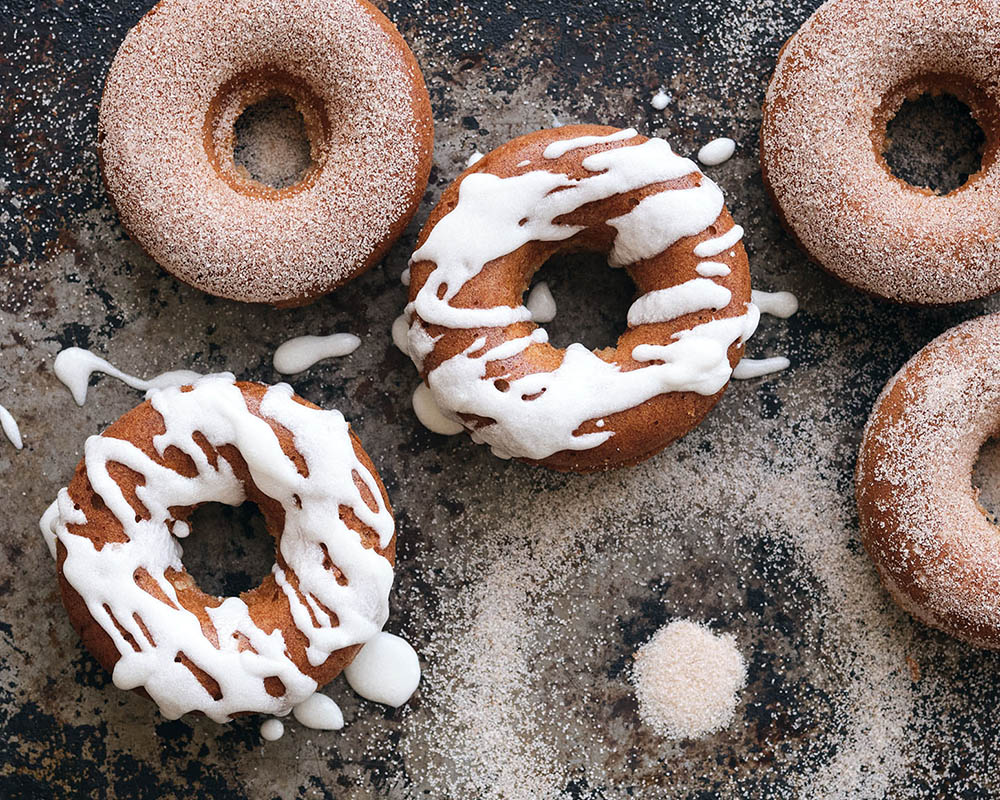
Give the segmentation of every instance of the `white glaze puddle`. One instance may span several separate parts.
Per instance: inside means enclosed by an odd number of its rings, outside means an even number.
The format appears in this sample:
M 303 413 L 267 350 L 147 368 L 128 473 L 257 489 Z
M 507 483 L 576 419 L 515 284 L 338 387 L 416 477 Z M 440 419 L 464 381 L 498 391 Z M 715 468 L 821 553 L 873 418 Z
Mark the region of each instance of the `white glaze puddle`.
M 799 304 L 795 295 L 788 291 L 768 292 L 753 290 L 752 295 L 752 302 L 760 308 L 761 313 L 780 318 L 787 319 L 797 312 Z
M 549 286 L 546 281 L 539 281 L 531 290 L 525 303 L 528 310 L 531 314 L 531 319 L 536 323 L 542 324 L 550 322 L 556 317 L 557 307 Z
M 399 707 L 406 703 L 416 690 L 421 678 L 421 669 L 418 656 L 410 644 L 400 637 L 383 631 L 363 646 L 359 653 L 344 672 L 346 680 L 355 692 L 368 700 L 393 707 Z
M 273 356 L 274 369 L 283 374 L 295 374 L 306 370 L 321 360 L 349 355 L 360 346 L 361 340 L 356 335 L 348 333 L 336 333 L 328 336 L 303 336 L 290 339 L 278 347 Z
M 702 147 L 697 154 L 698 161 L 707 166 L 717 166 L 729 160 L 735 152 L 736 143 L 730 138 L 726 137 L 722 137 L 713 140 Z
M 15 419 L 6 408 L 0 405 L 0 427 L 7 438 L 14 447 L 19 450 L 23 448 L 23 443 L 19 428 Z
M 284 725 L 280 720 L 272 718 L 267 720 L 260 725 L 260 733 L 262 738 L 268 741 L 276 741 L 282 737 L 284 733 Z
M 436 402 L 426 383 L 421 382 L 414 391 L 412 398 L 412 406 L 418 419 L 425 427 L 433 432 L 443 435 L 454 435 L 460 433 L 464 428 L 462 424 L 445 414 Z
M 344 718 L 341 710 L 335 701 L 327 695 L 316 692 L 293 708 L 292 713 L 296 720 L 305 727 L 318 730 L 341 730 L 344 726 Z
M 86 401 L 90 377 L 95 372 L 102 373 L 119 380 L 129 386 L 142 391 L 188 384 L 203 376 L 198 373 L 187 370 L 169 371 L 146 380 L 125 373 L 113 366 L 106 360 L 89 351 L 76 347 L 71 347 L 62 351 L 56 356 L 53 366 L 53 370 L 57 377 L 70 391 L 76 403 L 82 407 Z
M 784 357 L 773 357 L 761 359 L 742 358 L 733 371 L 732 379 L 743 380 L 761 377 L 782 371 L 790 366 L 789 360 Z

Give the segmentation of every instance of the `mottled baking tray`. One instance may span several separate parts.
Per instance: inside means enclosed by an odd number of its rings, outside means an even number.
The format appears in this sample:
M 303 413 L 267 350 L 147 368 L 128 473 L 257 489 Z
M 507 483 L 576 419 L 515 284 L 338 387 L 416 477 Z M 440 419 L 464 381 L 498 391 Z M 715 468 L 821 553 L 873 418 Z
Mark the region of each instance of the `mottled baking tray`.
M 781 229 L 763 191 L 756 154 L 761 100 L 780 45 L 818 4 L 815 0 L 548 3 L 403 1 L 383 7 L 408 39 L 425 71 L 437 122 L 436 168 L 416 221 L 382 266 L 307 309 L 280 312 L 216 300 L 172 280 L 125 238 L 102 190 L 95 157 L 96 111 L 103 77 L 124 33 L 152 3 L 0 1 L 0 400 L 18 417 L 27 447 L 20 453 L 0 442 L 4 530 L 0 536 L 0 797 L 340 798 L 983 797 L 1000 795 L 999 660 L 914 624 L 887 601 L 858 542 L 851 473 L 862 424 L 880 387 L 912 352 L 957 321 L 1000 307 L 995 299 L 947 309 L 906 309 L 861 296 L 809 265 Z M 128 371 L 150 374 L 179 366 L 274 382 L 272 350 L 292 334 L 356 332 L 364 342 L 351 357 L 326 362 L 292 381 L 301 395 L 346 413 L 382 472 L 399 517 L 399 568 L 389 629 L 404 634 L 422 654 L 426 679 L 411 705 L 395 712 L 357 699 L 341 680 L 329 687 L 349 721 L 341 733 L 321 733 L 292 726 L 279 742 L 263 744 L 254 718 L 220 727 L 204 719 L 167 722 L 143 699 L 114 689 L 107 674 L 83 651 L 60 606 L 52 565 L 35 522 L 80 457 L 82 443 L 139 400 L 135 393 L 107 379 L 79 409 L 51 372 L 52 357 L 66 345 L 91 347 Z M 634 125 L 688 154 L 717 134 L 739 142 L 736 158 L 713 171 L 747 237 L 756 287 L 795 291 L 803 309 L 789 321 L 766 320 L 750 347 L 752 355 L 788 354 L 793 368 L 775 377 L 735 384 L 702 427 L 638 468 L 587 477 L 561 475 L 498 460 L 463 437 L 445 439 L 421 428 L 408 405 L 416 379 L 411 363 L 390 344 L 389 328 L 405 299 L 399 279 L 419 224 L 469 156 L 531 129 L 575 121 Z M 632 652 L 666 620 L 692 618 L 734 635 L 749 662 L 749 681 L 732 726 L 701 741 L 666 742 L 640 723 L 627 676 Z M 550 328 L 556 341 L 609 342 L 624 317 L 631 291 L 624 276 L 582 257 L 545 268 L 561 312 Z M 224 590 L 266 571 L 267 544 L 244 513 L 207 517 L 187 550 L 203 579 Z M 899 169 L 935 171 L 920 158 L 939 144 L 929 133 Z M 1000 476 L 993 450 L 983 460 L 983 485 Z M 661 85 L 672 99 L 663 113 L 648 102 Z

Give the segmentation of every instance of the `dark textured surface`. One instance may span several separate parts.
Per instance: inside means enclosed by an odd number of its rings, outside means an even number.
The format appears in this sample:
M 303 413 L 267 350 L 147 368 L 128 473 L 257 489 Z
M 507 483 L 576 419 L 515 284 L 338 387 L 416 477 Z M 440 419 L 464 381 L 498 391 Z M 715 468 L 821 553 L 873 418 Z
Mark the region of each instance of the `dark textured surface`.
M 25 451 L 0 443 L 5 528 L 0 538 L 0 797 L 469 797 L 484 794 L 577 797 L 983 797 L 1000 795 L 995 759 L 1000 746 L 998 659 L 916 626 L 889 606 L 857 542 L 851 471 L 862 424 L 879 389 L 912 352 L 955 322 L 997 307 L 995 300 L 947 309 L 904 309 L 860 296 L 808 265 L 779 227 L 762 189 L 756 155 L 760 103 L 779 47 L 816 5 L 815 1 L 594 3 L 399 2 L 385 8 L 411 44 L 425 72 L 437 120 L 436 168 L 416 221 L 382 266 L 305 310 L 276 311 L 215 300 L 170 279 L 123 236 L 99 182 L 94 143 L 100 84 L 123 34 L 151 4 L 66 2 L 0 4 L 0 399 L 21 423 Z M 381 471 L 400 520 L 399 569 L 389 630 L 405 633 L 423 655 L 427 678 L 410 707 L 395 712 L 354 698 L 342 681 L 330 688 L 349 721 L 341 733 L 317 733 L 291 725 L 281 742 L 264 745 L 252 718 L 221 727 L 201 719 L 165 722 L 148 702 L 120 691 L 80 647 L 59 602 L 55 576 L 35 521 L 70 475 L 85 440 L 137 402 L 138 395 L 107 379 L 96 382 L 87 405 L 78 409 L 50 371 L 53 356 L 66 345 L 92 348 L 125 370 L 145 375 L 182 367 L 274 382 L 273 348 L 292 335 L 341 331 L 360 334 L 363 346 L 350 358 L 326 362 L 291 381 L 300 395 L 345 412 Z M 794 367 L 776 378 L 734 385 L 703 427 L 638 469 L 580 479 L 498 461 L 463 437 L 445 440 L 419 427 L 409 405 L 415 370 L 389 341 L 389 327 L 406 296 L 398 281 L 420 221 L 469 156 L 532 129 L 574 121 L 632 125 L 667 138 L 684 155 L 718 134 L 739 141 L 736 158 L 713 172 L 746 236 L 756 287 L 795 291 L 803 310 L 789 322 L 766 321 L 749 349 L 754 356 L 787 352 Z M 697 742 L 666 743 L 640 724 L 627 680 L 630 655 L 659 625 L 686 616 L 734 633 L 750 665 L 750 681 L 731 729 Z M 587 261 L 547 266 L 561 315 L 553 325 L 557 340 L 612 341 L 630 290 Z M 262 551 L 231 534 L 227 564 L 211 565 L 214 548 L 191 545 L 203 574 L 222 585 L 260 576 Z M 483 760 L 468 693 L 455 694 L 467 678 L 503 743 Z M 479 680 L 493 661 L 519 668 L 513 691 L 496 689 L 505 676 Z M 648 99 L 662 83 L 674 98 L 665 113 L 653 110 Z M 503 627 L 519 617 L 534 621 L 527 641 Z

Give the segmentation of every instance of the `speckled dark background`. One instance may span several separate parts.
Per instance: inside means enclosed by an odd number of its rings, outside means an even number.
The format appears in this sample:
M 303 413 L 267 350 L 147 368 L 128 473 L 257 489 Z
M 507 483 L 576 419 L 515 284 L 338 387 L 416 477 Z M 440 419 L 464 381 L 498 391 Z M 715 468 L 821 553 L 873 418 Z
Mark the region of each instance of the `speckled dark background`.
M 437 123 L 436 167 L 417 219 L 383 265 L 305 310 L 277 311 L 216 300 L 178 283 L 149 261 L 121 232 L 101 186 L 94 153 L 97 107 L 104 75 L 125 32 L 152 3 L 60 2 L 0 2 L 0 398 L 18 420 L 27 446 L 20 453 L 0 440 L 0 798 L 85 797 L 445 797 L 432 749 L 420 762 L 419 725 L 435 700 L 426 684 L 407 710 L 392 711 L 355 699 L 341 683 L 334 694 L 349 720 L 343 733 L 317 733 L 291 725 L 282 741 L 263 746 L 254 718 L 219 727 L 205 720 L 164 721 L 148 702 L 113 688 L 108 675 L 81 649 L 59 603 L 55 575 L 35 522 L 80 457 L 82 443 L 138 401 L 135 393 L 107 379 L 94 383 L 88 405 L 78 409 L 50 371 L 53 356 L 65 346 L 91 347 L 127 371 L 146 375 L 181 366 L 274 382 L 270 356 L 282 340 L 305 332 L 352 331 L 364 339 L 355 355 L 318 366 L 292 381 L 300 395 L 345 412 L 379 467 L 399 515 L 399 567 L 391 630 L 404 632 L 421 652 L 441 620 L 437 610 L 463 590 L 463 570 L 484 528 L 511 524 L 522 538 L 576 523 L 575 500 L 590 514 L 579 535 L 600 543 L 603 530 L 670 529 L 685 569 L 656 573 L 648 564 L 593 556 L 595 578 L 574 602 L 609 619 L 601 645 L 585 658 L 539 667 L 554 685 L 572 681 L 601 700 L 590 713 L 606 737 L 600 775 L 582 767 L 552 790 L 568 797 L 794 797 L 796 776 L 838 752 L 836 676 L 817 625 L 815 591 L 769 514 L 745 518 L 734 500 L 723 524 L 713 509 L 670 507 L 679 462 L 716 452 L 724 459 L 748 459 L 779 438 L 789 459 L 815 460 L 823 481 L 842 495 L 844 558 L 859 557 L 850 498 L 852 460 L 862 424 L 880 387 L 911 353 L 955 322 L 997 307 L 995 300 L 936 310 L 902 309 L 857 294 L 810 266 L 780 229 L 764 194 L 756 158 L 760 105 L 779 47 L 817 5 L 817 1 L 481 2 L 457 5 L 433 0 L 380 4 L 411 44 L 425 72 Z M 405 300 L 398 280 L 420 222 L 475 148 L 484 151 L 528 130 L 574 121 L 632 125 L 667 138 L 684 155 L 718 134 L 738 140 L 737 157 L 711 174 L 724 186 L 733 215 L 745 226 L 756 287 L 796 291 L 803 310 L 787 323 L 765 323 L 751 348 L 755 355 L 787 352 L 794 366 L 780 377 L 735 385 L 703 427 L 640 469 L 584 479 L 498 461 L 463 437 L 444 439 L 420 428 L 409 406 L 415 371 L 389 340 L 389 326 Z M 893 797 L 998 797 L 999 659 L 920 628 L 887 607 L 879 610 L 924 675 L 912 690 L 911 716 L 899 722 L 901 740 L 923 742 L 879 793 Z M 732 733 L 669 747 L 640 727 L 624 676 L 631 652 L 671 616 L 692 616 L 736 632 L 750 663 L 750 681 Z M 556 342 L 606 343 L 624 318 L 631 291 L 625 277 L 583 257 L 546 268 L 561 314 L 549 328 Z M 249 510 L 203 513 L 187 550 L 187 562 L 209 589 L 244 589 L 267 570 L 267 545 Z M 945 104 L 943 121 L 919 103 L 901 121 L 893 162 L 902 176 L 948 186 L 975 167 L 976 130 Z M 805 429 L 827 431 L 835 457 L 811 456 Z M 663 84 L 674 98 L 665 113 L 653 110 L 648 99 Z M 765 498 L 771 481 L 758 458 L 748 470 Z M 662 505 L 634 503 L 651 486 L 659 491 Z M 614 574 L 638 578 L 605 589 Z M 774 463 L 775 480 L 788 473 L 787 463 Z

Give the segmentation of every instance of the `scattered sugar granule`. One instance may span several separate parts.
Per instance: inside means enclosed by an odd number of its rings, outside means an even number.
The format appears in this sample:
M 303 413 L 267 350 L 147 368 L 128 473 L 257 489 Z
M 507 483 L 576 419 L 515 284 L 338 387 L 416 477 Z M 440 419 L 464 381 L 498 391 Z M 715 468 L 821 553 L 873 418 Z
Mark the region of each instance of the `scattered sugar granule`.
M 732 721 L 740 692 L 746 684 L 746 665 L 733 636 L 727 634 L 717 635 L 705 626 L 686 620 L 677 620 L 659 629 L 650 640 L 636 652 L 632 676 L 639 705 L 640 718 L 658 733 L 671 739 L 694 738 L 723 729 Z

